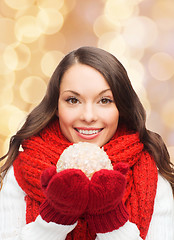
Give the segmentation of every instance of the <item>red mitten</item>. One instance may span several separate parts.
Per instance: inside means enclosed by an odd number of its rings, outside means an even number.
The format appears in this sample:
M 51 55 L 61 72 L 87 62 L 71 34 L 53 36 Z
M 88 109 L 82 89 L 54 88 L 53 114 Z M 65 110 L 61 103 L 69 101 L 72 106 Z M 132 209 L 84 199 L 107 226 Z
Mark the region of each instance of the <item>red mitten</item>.
M 41 204 L 40 209 L 40 214 L 43 219 L 48 222 L 54 222 L 59 224 L 68 225 L 74 224 L 78 219 L 84 212 L 87 206 L 88 201 L 89 197 L 89 180 L 86 176 L 81 170 L 73 169 L 69 169 L 62 171 L 58 173 L 56 171 L 56 167 L 52 167 L 45 170 L 41 176 L 41 180 L 42 188 L 46 196 L 46 200 Z
M 108 170 L 104 169 L 97 172 L 93 175 L 90 183 L 89 194 L 89 201 L 87 209 L 87 219 L 89 227 L 93 232 L 98 233 L 103 233 L 110 232 L 122 226 L 127 222 L 128 218 L 128 213 L 122 201 L 122 200 L 126 185 L 125 175 L 128 169 L 127 165 L 119 162 L 113 170 Z

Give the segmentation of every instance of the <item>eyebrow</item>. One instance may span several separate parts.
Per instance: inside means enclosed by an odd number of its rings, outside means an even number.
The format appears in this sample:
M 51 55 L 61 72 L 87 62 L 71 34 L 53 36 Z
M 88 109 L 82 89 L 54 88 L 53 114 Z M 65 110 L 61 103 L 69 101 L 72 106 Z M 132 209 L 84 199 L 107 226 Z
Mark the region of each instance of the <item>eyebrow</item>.
M 66 90 L 62 92 L 64 93 L 69 92 L 75 95 L 80 96 L 80 94 L 75 91 L 71 90 Z
M 81 95 L 77 92 L 72 90 L 65 90 L 63 93 L 69 92 L 75 95 L 79 96 Z M 109 87 L 108 89 L 106 89 L 100 92 L 99 95 L 99 96 L 103 94 L 108 91 L 112 91 L 111 90 Z
M 112 92 L 110 88 L 109 88 L 107 89 L 106 89 L 100 92 L 99 95 L 101 95 L 108 91 L 111 91 Z

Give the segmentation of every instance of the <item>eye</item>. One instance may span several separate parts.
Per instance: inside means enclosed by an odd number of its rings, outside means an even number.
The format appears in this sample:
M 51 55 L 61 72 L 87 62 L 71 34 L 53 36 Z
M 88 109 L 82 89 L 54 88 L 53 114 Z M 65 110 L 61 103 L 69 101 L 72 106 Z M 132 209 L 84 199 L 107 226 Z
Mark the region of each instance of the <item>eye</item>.
M 102 98 L 99 102 L 102 104 L 108 104 L 113 102 L 114 101 L 109 98 Z
M 75 104 L 79 103 L 79 100 L 75 97 L 68 97 L 70 98 L 66 99 L 66 103 L 67 102 L 71 104 Z

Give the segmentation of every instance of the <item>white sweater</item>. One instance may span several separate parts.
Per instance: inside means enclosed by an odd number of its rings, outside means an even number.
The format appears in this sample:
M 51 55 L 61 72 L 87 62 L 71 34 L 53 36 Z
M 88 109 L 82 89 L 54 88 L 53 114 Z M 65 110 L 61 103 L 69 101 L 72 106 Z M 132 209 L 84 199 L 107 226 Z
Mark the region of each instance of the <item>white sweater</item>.
M 19 186 L 14 176 L 13 166 L 11 167 L 8 172 L 4 180 L 4 184 L 2 189 L 0 193 L 0 240 L 40 240 L 38 239 L 47 240 L 62 240 L 66 239 L 67 234 L 74 229 L 77 223 L 73 225 L 68 226 L 56 224 L 51 222 L 49 223 L 45 222 L 39 215 L 36 220 L 30 224 L 26 224 L 25 219 L 26 211 L 25 213 L 26 208 L 25 199 L 24 201 L 25 194 Z M 174 201 L 170 184 L 163 178 L 158 174 L 158 179 L 157 192 L 155 200 L 154 211 L 146 240 L 174 240 Z M 139 231 L 136 225 L 128 221 L 125 225 L 117 230 L 108 233 L 102 234 L 97 234 L 96 240 L 141 240 L 139 235 Z

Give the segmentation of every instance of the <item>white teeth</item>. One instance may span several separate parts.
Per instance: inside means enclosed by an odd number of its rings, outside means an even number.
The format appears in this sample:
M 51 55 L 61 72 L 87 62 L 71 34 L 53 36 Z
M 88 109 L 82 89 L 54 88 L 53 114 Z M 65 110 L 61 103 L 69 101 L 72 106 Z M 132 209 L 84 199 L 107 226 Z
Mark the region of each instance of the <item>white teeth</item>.
M 77 129 L 78 132 L 82 134 L 89 135 L 95 134 L 99 132 L 101 130 L 85 130 Z

